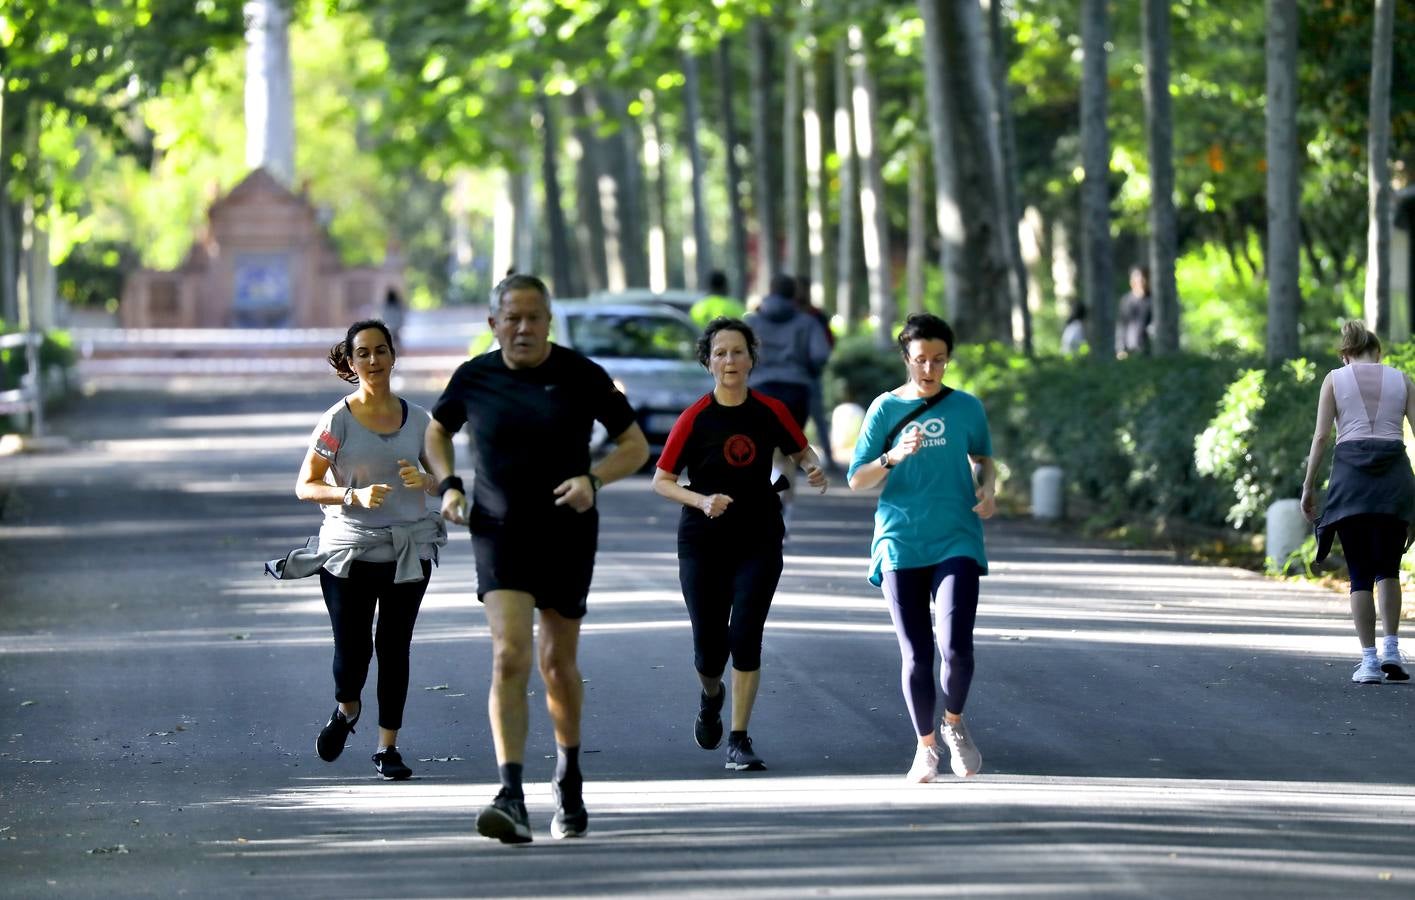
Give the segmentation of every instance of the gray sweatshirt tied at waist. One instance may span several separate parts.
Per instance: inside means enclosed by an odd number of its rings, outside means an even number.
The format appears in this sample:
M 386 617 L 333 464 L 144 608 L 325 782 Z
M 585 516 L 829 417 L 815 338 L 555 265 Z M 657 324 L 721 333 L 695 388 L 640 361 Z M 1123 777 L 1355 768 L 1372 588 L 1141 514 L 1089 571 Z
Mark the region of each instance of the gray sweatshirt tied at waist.
M 345 519 L 327 519 L 320 535 L 310 538 L 306 546 L 292 551 L 282 559 L 271 560 L 265 564 L 265 573 L 282 580 L 301 578 L 315 574 L 322 568 L 337 577 L 346 578 L 354 561 L 372 548 L 391 546 L 396 556 L 395 584 L 423 581 L 421 562 L 422 548 L 429 547 L 431 561 L 438 563 L 438 546 L 445 545 L 447 538 L 445 523 L 440 514 L 431 512 L 422 518 L 413 522 L 380 527 L 358 525 Z

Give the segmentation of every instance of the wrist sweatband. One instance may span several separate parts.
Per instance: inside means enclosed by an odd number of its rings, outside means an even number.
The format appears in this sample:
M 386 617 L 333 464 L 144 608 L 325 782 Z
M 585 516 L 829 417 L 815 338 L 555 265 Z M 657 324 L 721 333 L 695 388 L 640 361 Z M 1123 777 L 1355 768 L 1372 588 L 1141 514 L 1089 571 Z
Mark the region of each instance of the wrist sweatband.
M 437 491 L 438 495 L 440 496 L 453 489 L 465 493 L 463 481 L 457 476 L 453 475 L 445 478 L 439 483 Z

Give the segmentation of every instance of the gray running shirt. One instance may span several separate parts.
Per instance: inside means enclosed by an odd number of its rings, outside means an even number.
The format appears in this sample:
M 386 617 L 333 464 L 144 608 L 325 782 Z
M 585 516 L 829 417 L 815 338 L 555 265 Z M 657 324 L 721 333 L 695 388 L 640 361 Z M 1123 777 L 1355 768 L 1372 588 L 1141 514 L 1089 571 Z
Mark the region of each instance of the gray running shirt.
M 337 486 L 361 488 L 378 483 L 388 484 L 392 489 L 378 509 L 331 504 L 321 506 L 327 527 L 337 526 L 339 519 L 371 528 L 416 522 L 427 514 L 433 499 L 420 489 L 404 487 L 398 473 L 398 460 L 403 459 L 422 467 L 419 461 L 422 452 L 424 433 L 431 416 L 423 407 L 404 401 L 407 416 L 398 432 L 383 434 L 374 432 L 359 423 L 342 399 L 323 414 L 311 435 L 312 449 L 331 464 L 328 478 Z M 386 562 L 396 559 L 392 547 L 372 549 L 360 558 L 370 562 Z M 431 546 L 423 548 L 420 558 L 431 558 Z

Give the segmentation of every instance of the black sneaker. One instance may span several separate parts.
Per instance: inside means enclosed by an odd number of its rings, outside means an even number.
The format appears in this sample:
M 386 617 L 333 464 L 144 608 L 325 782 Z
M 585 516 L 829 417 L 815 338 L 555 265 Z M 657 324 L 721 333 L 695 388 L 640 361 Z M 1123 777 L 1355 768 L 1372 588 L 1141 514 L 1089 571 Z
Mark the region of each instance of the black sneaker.
M 740 742 L 729 742 L 726 760 L 725 768 L 729 770 L 742 771 L 762 771 L 766 770 L 765 762 L 753 751 L 751 737 L 743 737 Z
M 372 757 L 376 770 L 385 778 L 392 780 L 405 780 L 411 777 L 413 772 L 404 762 L 396 747 L 388 747 L 378 751 Z
M 551 824 L 551 836 L 556 839 L 584 837 L 588 830 L 588 816 L 580 790 L 563 791 L 559 783 L 552 779 L 551 786 L 556 808 Z
M 333 762 L 340 756 L 344 748 L 348 735 L 355 732 L 354 727 L 361 715 L 361 711 L 351 720 L 347 719 L 337 705 L 328 722 L 317 737 L 316 748 L 318 756 L 326 762 Z
M 497 839 L 504 843 L 520 844 L 532 842 L 532 836 L 527 813 L 523 799 L 511 798 L 504 788 L 490 804 L 482 809 L 476 821 L 476 826 L 479 833 L 484 836 Z
M 706 750 L 713 750 L 720 746 L 724 731 L 720 713 L 725 702 L 726 694 L 726 686 L 720 684 L 718 694 L 714 697 L 709 697 L 704 693 L 700 693 L 700 707 L 694 725 L 695 740 L 699 747 Z

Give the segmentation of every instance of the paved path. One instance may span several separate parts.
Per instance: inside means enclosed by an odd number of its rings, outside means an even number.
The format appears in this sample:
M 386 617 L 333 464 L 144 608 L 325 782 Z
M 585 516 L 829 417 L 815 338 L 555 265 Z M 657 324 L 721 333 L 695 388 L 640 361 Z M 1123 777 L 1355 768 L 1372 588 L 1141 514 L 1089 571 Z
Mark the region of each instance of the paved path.
M 1348 684 L 1355 648 L 1340 594 L 1078 541 L 1016 521 L 989 526 L 994 575 L 985 581 L 970 724 L 986 759 L 982 777 L 906 787 L 912 740 L 899 693 L 897 645 L 878 594 L 863 580 L 873 498 L 841 492 L 803 497 L 769 629 L 753 736 L 771 771 L 731 775 L 690 737 L 697 694 L 674 560 L 674 511 L 638 476 L 603 494 L 603 541 L 582 652 L 587 694 L 585 753 L 592 835 L 579 843 L 548 839 L 552 737 L 537 695 L 527 769 L 535 844 L 511 849 L 475 836 L 474 814 L 496 789 L 485 711 L 490 639 L 474 597 L 466 535 L 456 535 L 434 580 L 417 629 L 403 748 L 418 777 L 400 785 L 378 781 L 368 761 L 376 734 L 362 728 L 336 764 L 318 761 L 311 744 L 331 705 L 329 626 L 315 580 L 276 584 L 259 567 L 312 533 L 318 514 L 291 494 L 308 429 L 340 387 L 327 377 L 306 385 L 246 379 L 158 392 L 102 394 L 75 404 L 53 423 L 77 441 L 71 452 L 0 460 L 0 858 L 0 896 L 696 896 L 715 897 L 1152 896 L 1411 896 L 1415 891 L 1415 787 L 1410 766 L 1415 688 Z

